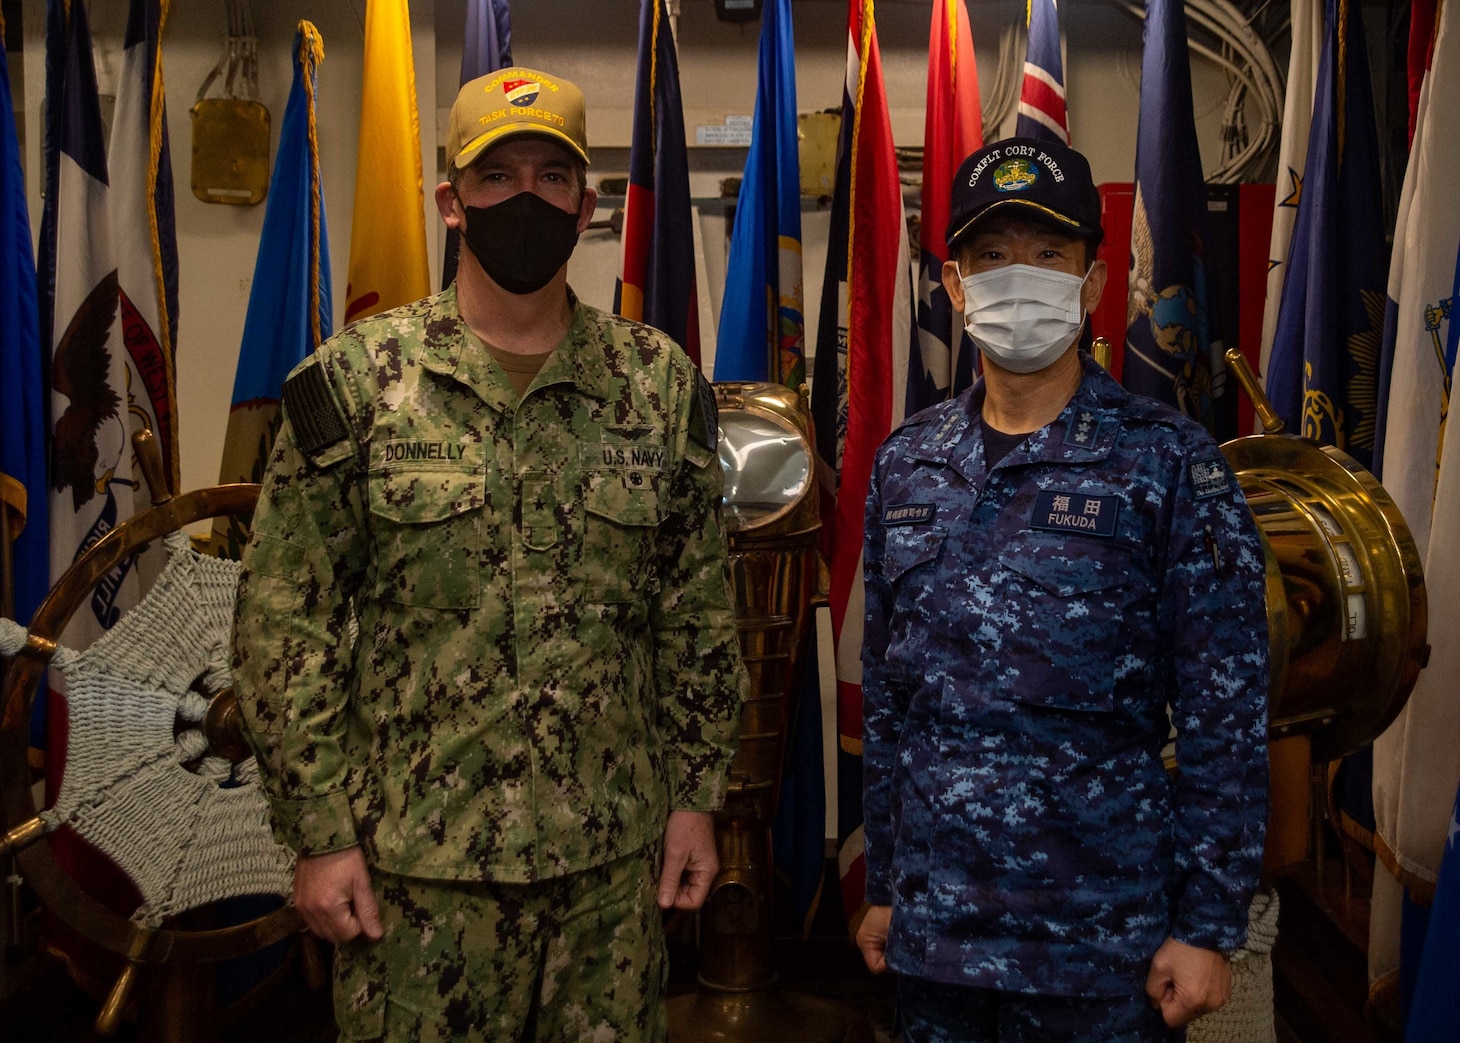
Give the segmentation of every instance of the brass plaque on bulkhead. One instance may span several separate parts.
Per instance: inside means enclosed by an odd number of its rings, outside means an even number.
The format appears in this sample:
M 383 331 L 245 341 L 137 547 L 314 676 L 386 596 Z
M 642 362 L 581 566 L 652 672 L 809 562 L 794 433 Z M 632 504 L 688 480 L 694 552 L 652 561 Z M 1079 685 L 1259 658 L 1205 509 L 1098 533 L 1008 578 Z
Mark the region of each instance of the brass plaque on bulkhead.
M 835 184 L 836 156 L 841 121 L 839 112 L 829 111 L 798 114 L 798 146 L 800 170 L 800 189 L 802 195 L 816 197 L 831 195 Z
M 217 98 L 200 100 L 191 108 L 193 137 L 192 164 L 192 192 L 203 202 L 242 205 L 254 205 L 266 197 L 270 174 L 270 119 L 268 109 L 257 101 Z

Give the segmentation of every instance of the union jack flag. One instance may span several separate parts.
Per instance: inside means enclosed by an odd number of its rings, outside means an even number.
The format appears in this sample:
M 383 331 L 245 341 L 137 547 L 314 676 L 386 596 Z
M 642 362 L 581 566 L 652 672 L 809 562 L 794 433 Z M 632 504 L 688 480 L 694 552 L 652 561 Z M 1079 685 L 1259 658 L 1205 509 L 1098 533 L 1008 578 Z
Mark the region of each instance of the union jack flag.
M 1015 136 L 1058 141 L 1066 145 L 1070 144 L 1056 0 L 1028 0 L 1027 13 L 1028 41 Z

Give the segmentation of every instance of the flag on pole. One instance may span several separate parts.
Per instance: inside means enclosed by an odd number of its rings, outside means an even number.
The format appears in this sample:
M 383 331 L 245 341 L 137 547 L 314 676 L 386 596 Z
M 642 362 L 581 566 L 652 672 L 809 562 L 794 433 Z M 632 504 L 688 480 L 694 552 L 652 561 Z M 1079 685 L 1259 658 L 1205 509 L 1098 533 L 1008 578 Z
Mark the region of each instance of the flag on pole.
M 654 326 L 674 339 L 699 366 L 700 349 L 687 152 L 677 65 L 677 53 L 665 0 L 641 0 L 635 97 L 628 186 L 624 217 L 622 266 L 615 293 L 614 311 L 619 315 Z
M 751 142 L 735 212 L 715 357 L 714 380 L 772 381 L 798 389 L 805 380 L 801 208 L 793 32 L 790 0 L 770 0 L 763 12 L 759 51 L 759 77 Z
M 1406 70 L 1409 119 L 1408 124 L 1408 141 L 1412 149 L 1418 121 L 1418 105 L 1424 79 L 1430 67 L 1439 5 L 1438 0 L 1412 0 L 1410 12 L 1410 29 L 1407 50 Z
M 45 450 L 46 428 L 44 354 L 41 347 L 36 272 L 7 58 L 0 54 L 0 314 L 6 317 L 0 328 L 0 448 L 0 517 L 7 523 L 3 539 L 14 540 L 13 547 L 0 547 L 0 555 L 9 550 L 9 567 L 0 578 L 0 612 L 26 626 L 48 590 L 48 491 Z
M 1440 7 L 1430 70 L 1422 85 L 1414 145 L 1406 172 L 1389 273 L 1385 353 L 1393 350 L 1383 434 L 1375 456 L 1385 485 L 1406 520 L 1423 561 L 1429 604 L 1447 606 L 1460 599 L 1460 449 L 1454 424 L 1447 424 L 1460 328 L 1460 202 L 1453 190 L 1453 172 L 1460 167 L 1460 142 L 1448 126 L 1460 98 L 1460 24 L 1452 4 Z M 1433 895 L 1449 833 L 1447 810 L 1460 778 L 1460 719 L 1454 694 L 1460 689 L 1460 643 L 1451 627 L 1430 627 L 1431 656 L 1399 716 L 1373 744 L 1375 853 L 1394 879 L 1376 873 L 1369 948 L 1372 983 L 1379 985 L 1399 971 L 1399 907 L 1406 891 L 1422 902 Z
M 1292 239 L 1277 324 L 1266 374 L 1266 392 L 1275 409 L 1292 431 L 1346 451 L 1366 468 L 1372 468 L 1384 310 L 1384 227 L 1372 93 L 1359 4 L 1354 0 L 1327 0 L 1324 50 L 1320 59 L 1303 192 Z
M 59 93 L 47 97 L 47 111 L 55 120 L 55 136 L 47 134 L 48 181 L 40 247 L 42 284 L 53 287 L 49 303 L 51 530 L 51 582 L 58 580 L 78 555 L 133 513 L 134 484 L 130 435 L 140 424 L 141 401 L 135 391 L 147 385 L 130 367 L 118 317 L 119 292 L 102 125 L 85 4 L 71 4 L 68 19 L 61 0 L 51 0 L 49 13 L 59 28 L 56 50 L 47 56 L 59 66 Z M 136 582 L 129 563 L 124 563 L 98 585 L 92 599 L 77 612 L 66 632 L 66 644 L 83 648 L 113 624 L 125 607 L 136 600 Z
M 1446 829 L 1446 839 L 1416 978 L 1412 1003 L 1409 1010 L 1405 1034 L 1406 1043 L 1446 1043 L 1460 1038 L 1460 989 L 1456 988 L 1455 969 L 1460 960 L 1460 791 L 1458 789 Z
M 316 128 L 317 69 L 324 56 L 323 38 L 309 21 L 300 21 L 295 37 L 293 82 L 283 118 L 245 321 L 220 471 L 219 483 L 261 482 L 280 421 L 281 388 L 286 375 L 332 333 L 332 303 L 328 236 Z M 214 524 L 214 546 L 220 555 L 238 559 L 248 538 L 249 526 L 239 518 L 218 518 Z
M 131 366 L 144 382 L 132 388 L 129 408 L 140 409 L 157 439 L 172 492 L 179 491 L 180 478 L 175 364 L 178 317 L 178 263 L 172 169 L 167 125 L 160 41 L 167 15 L 167 0 L 131 0 L 107 159 L 111 182 L 109 196 L 115 239 L 121 330 Z
M 1225 373 L 1214 315 L 1216 298 L 1207 261 L 1206 193 L 1195 130 L 1184 6 L 1174 0 L 1151 0 L 1146 8 L 1140 100 L 1123 382 L 1130 390 L 1168 403 L 1214 430 L 1218 420 L 1219 374 Z
M 43 337 L 49 373 L 50 581 L 54 585 L 78 556 L 133 514 L 136 485 L 131 435 L 150 420 L 145 411 L 148 384 L 128 353 L 118 312 L 120 299 L 102 122 L 85 5 L 51 0 L 47 9 L 46 187 L 38 263 Z M 61 636 L 70 647 L 86 647 L 103 634 L 138 597 L 135 563 L 127 560 L 100 580 Z M 53 700 L 47 711 L 46 749 L 64 751 L 66 719 Z M 48 787 L 60 776 L 48 773 Z
M 1460 238 L 1460 211 L 1447 187 L 1449 165 L 1460 159 L 1441 123 L 1429 117 L 1432 96 L 1442 113 L 1460 99 L 1460 81 L 1456 77 L 1460 43 L 1450 22 L 1441 22 L 1428 55 L 1430 69 L 1421 71 L 1413 143 L 1400 202 L 1391 257 L 1381 369 L 1375 468 L 1404 514 L 1423 557 L 1430 542 L 1431 523 L 1443 524 L 1438 511 L 1429 509 L 1437 490 L 1454 357 L 1450 313 L 1460 272 L 1450 269 Z M 1372 745 L 1375 852 L 1393 874 L 1375 874 L 1371 906 L 1369 952 L 1371 997 L 1386 994 L 1398 983 L 1402 995 L 1413 981 L 1414 954 L 1423 948 L 1423 920 L 1414 896 L 1428 900 L 1434 888 L 1434 862 L 1415 855 L 1428 847 L 1450 765 L 1430 759 L 1433 752 L 1445 757 L 1455 729 L 1445 727 L 1444 700 L 1432 686 L 1418 687 L 1396 720 Z M 1405 419 L 1390 425 L 1389 415 Z
M 835 646 L 838 711 L 838 844 L 843 903 L 850 921 L 858 921 L 865 902 L 865 863 L 862 821 L 861 648 L 863 617 L 862 550 L 864 511 L 876 449 L 903 416 L 908 363 L 914 332 L 911 264 L 904 210 L 877 41 L 873 0 L 849 0 L 848 65 L 842 106 L 841 133 L 818 336 L 813 398 L 819 452 L 828 471 L 836 475 L 835 500 L 822 542 L 830 565 L 830 604 Z
M 1318 68 L 1324 40 L 1323 0 L 1291 0 L 1291 42 L 1278 163 L 1277 183 L 1270 241 L 1266 292 L 1260 353 L 1260 371 L 1266 375 L 1276 327 L 1291 240 L 1301 197 Z
M 459 84 L 464 85 L 472 80 L 511 65 L 511 29 L 510 10 L 507 0 L 468 0 Z M 449 286 L 455 279 L 460 246 L 459 232 L 452 227 L 447 232 L 441 279 L 442 288 Z
M 407 0 L 367 0 L 361 111 L 344 323 L 350 322 L 428 296 L 430 288 L 424 219 L 424 201 L 418 113 Z
M 945 235 L 950 213 L 951 184 L 961 161 L 982 145 L 981 112 L 973 42 L 964 0 L 935 0 L 931 22 L 919 234 L 920 256 L 917 290 L 917 350 L 911 354 L 905 411 L 907 416 L 966 389 L 973 382 L 975 350 L 951 304 L 942 282 L 942 266 L 948 258 Z
M 715 380 L 769 381 L 800 389 L 805 380 L 801 207 L 792 12 L 790 0 L 769 0 L 763 11 L 759 50 L 758 83 L 751 143 L 734 218 L 714 364 Z M 820 692 L 814 613 L 808 613 L 807 628 L 790 682 L 787 747 L 772 835 L 775 868 L 795 920 L 805 934 L 818 905 L 824 873 L 825 785 L 823 773 Z
M 1320 7 L 1316 0 L 1295 0 L 1292 6 L 1292 42 L 1272 233 L 1260 363 L 1267 395 L 1289 430 L 1348 451 L 1367 468 L 1373 468 L 1378 412 L 1384 299 L 1381 290 L 1384 242 L 1377 140 L 1358 8 L 1345 2 Z M 1340 824 L 1363 838 L 1373 834 L 1371 750 L 1367 747 L 1345 759 L 1340 778 L 1354 782 L 1337 787 Z
M 1027 0 L 1026 16 L 1027 30 L 1027 50 L 1015 131 L 1015 136 L 1057 141 L 1066 145 L 1070 144 L 1062 64 L 1060 33 L 1056 0 Z
M 1416 334 L 1416 308 L 1433 299 L 1435 311 L 1425 311 L 1422 328 L 1439 344 L 1439 331 L 1449 312 L 1439 295 L 1445 286 L 1447 251 L 1452 236 L 1460 236 L 1460 211 L 1449 192 L 1436 187 L 1438 174 L 1434 165 L 1460 155 L 1460 150 L 1446 147 L 1437 123 L 1427 138 L 1422 132 L 1428 121 L 1432 98 L 1443 108 L 1460 99 L 1460 35 L 1453 29 L 1442 39 L 1437 20 L 1416 104 L 1415 130 L 1398 208 L 1388 274 L 1383 344 L 1381 350 L 1373 469 L 1401 508 L 1420 548 L 1426 547 L 1429 530 L 1429 504 L 1433 494 L 1448 399 L 1448 385 L 1435 384 L 1422 363 L 1417 370 L 1412 349 L 1396 350 L 1400 342 L 1408 344 Z M 1388 424 L 1389 412 L 1395 407 L 1418 410 L 1406 423 Z M 1445 351 L 1436 346 L 1436 361 L 1446 375 L 1454 368 L 1444 366 Z M 1444 51 L 1441 77 L 1432 74 L 1437 54 Z M 1425 450 L 1435 446 L 1435 467 L 1431 469 Z
M 824 771 L 819 653 L 815 610 L 807 612 L 806 632 L 796 655 L 794 675 L 790 679 L 791 703 L 787 719 L 788 740 L 782 772 L 780 795 L 771 832 L 775 873 L 803 939 L 807 938 L 820 903 L 825 876 L 826 783 Z

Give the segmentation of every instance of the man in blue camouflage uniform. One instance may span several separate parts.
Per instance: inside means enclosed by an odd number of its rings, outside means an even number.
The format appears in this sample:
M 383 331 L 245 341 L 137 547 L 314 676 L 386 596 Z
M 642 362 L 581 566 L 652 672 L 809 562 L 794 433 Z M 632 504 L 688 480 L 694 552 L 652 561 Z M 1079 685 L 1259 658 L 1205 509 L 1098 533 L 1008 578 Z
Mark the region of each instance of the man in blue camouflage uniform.
M 1095 258 L 1101 206 L 1084 157 L 1058 144 L 1011 138 L 969 156 L 955 180 L 943 281 L 983 356 L 985 374 L 967 394 L 919 413 L 891 435 L 877 457 L 866 517 L 866 624 L 863 658 L 867 913 L 857 939 L 870 968 L 897 970 L 907 1043 L 988 1040 L 1161 1040 L 1230 995 L 1229 953 L 1241 946 L 1260 869 L 1266 809 L 1267 639 L 1262 548 L 1243 497 L 1216 444 L 1199 425 L 1160 404 L 1127 393 L 1077 346 L 1078 332 L 1104 287 L 1106 268 Z M 1161 753 L 1174 724 L 1178 772 L 1167 773 Z
M 447 148 L 451 176 L 435 193 L 444 222 L 464 235 L 456 285 L 439 295 L 358 322 L 331 339 L 284 384 L 284 415 L 243 562 L 234 637 L 234 680 L 282 841 L 298 852 L 294 902 L 313 933 L 335 944 L 335 1011 L 343 1039 L 660 1041 L 666 1036 L 661 908 L 698 909 L 717 869 L 712 811 L 722 803 L 745 691 L 726 565 L 713 394 L 691 360 L 662 333 L 580 304 L 566 284 L 567 258 L 594 213 L 581 92 L 566 80 L 517 67 L 466 84 L 452 109 Z

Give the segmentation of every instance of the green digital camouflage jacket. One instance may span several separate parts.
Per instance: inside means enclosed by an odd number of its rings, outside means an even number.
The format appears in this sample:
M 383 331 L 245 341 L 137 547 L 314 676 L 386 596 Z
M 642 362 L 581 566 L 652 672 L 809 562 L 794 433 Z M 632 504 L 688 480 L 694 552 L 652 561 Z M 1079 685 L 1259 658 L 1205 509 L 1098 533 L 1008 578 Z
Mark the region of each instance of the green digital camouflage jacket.
M 286 382 L 284 416 L 243 559 L 233 642 L 233 678 L 283 843 L 305 855 L 362 844 L 372 865 L 405 876 L 525 883 L 601 864 L 658 839 L 669 809 L 712 810 L 721 804 L 748 682 L 739 656 L 726 563 L 713 395 L 689 358 L 662 333 L 576 302 L 572 329 L 518 403 L 509 381 L 461 319 L 453 290 L 359 322 L 333 337 Z

